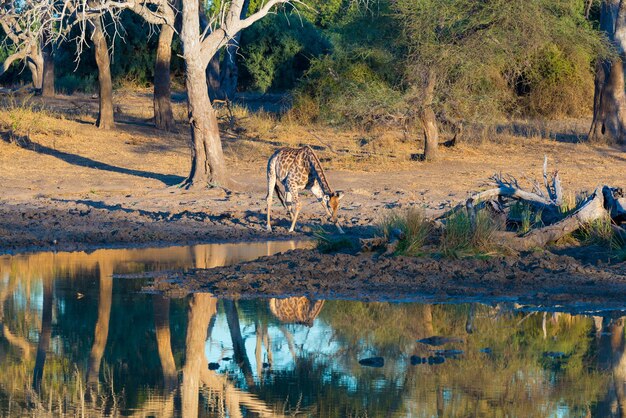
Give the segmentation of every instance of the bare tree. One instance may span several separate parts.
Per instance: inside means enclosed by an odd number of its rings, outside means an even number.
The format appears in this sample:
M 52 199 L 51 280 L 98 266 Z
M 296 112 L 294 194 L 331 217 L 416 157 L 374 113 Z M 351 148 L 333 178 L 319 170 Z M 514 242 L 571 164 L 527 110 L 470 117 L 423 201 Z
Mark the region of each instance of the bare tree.
M 594 101 L 594 114 L 588 140 L 618 143 L 626 143 L 626 101 L 624 73 L 626 62 L 626 2 L 618 0 L 604 0 L 601 6 L 600 28 L 606 35 L 617 51 L 617 55 L 611 59 L 599 62 L 596 71 Z
M 116 20 L 121 9 L 112 6 L 108 2 L 104 3 L 100 0 L 66 0 L 57 4 L 57 9 L 54 14 L 58 24 L 54 37 L 61 40 L 65 40 L 75 26 L 79 28 L 79 35 L 73 38 L 77 45 L 77 60 L 79 60 L 88 39 L 92 42 L 98 71 L 99 93 L 99 111 L 96 126 L 103 129 L 110 129 L 114 127 L 114 116 L 112 82 L 110 67 L 110 53 L 107 38 L 108 34 L 105 29 L 104 18 L 107 13 L 111 16 L 114 23 L 114 37 L 117 32 Z
M 189 176 L 182 185 L 186 187 L 205 187 L 211 185 L 226 187 L 232 186 L 223 153 L 216 113 L 212 106 L 207 93 L 207 83 L 206 70 L 209 63 L 222 47 L 229 45 L 238 33 L 267 15 L 278 5 L 292 3 L 288 0 L 269 0 L 256 12 L 248 17 L 241 18 L 245 0 L 235 0 L 226 3 L 219 13 L 213 16 L 204 32 L 200 34 L 199 5 L 197 0 L 182 0 L 182 27 L 181 36 L 184 52 L 183 57 L 186 64 L 186 84 L 188 96 L 188 112 L 191 131 L 192 147 L 192 163 Z
M 151 25 L 161 25 L 155 66 L 154 93 L 154 101 L 155 123 L 158 128 L 168 130 L 173 128 L 174 120 L 170 100 L 170 76 L 171 44 L 174 33 L 175 10 L 173 6 L 177 0 L 131 0 L 127 1 L 105 0 L 65 0 L 58 15 L 63 33 L 68 34 L 73 26 L 80 27 L 80 34 L 75 38 L 79 46 L 77 50 L 79 57 L 88 37 L 93 42 L 98 69 L 99 91 L 99 114 L 96 126 L 106 129 L 114 127 L 113 100 L 112 84 L 110 69 L 110 49 L 106 37 L 114 38 L 122 35 L 123 30 L 120 26 L 119 17 L 124 10 L 131 10 L 140 16 Z M 104 20 L 106 16 L 110 22 L 109 26 L 105 26 Z
M 4 0 L 0 2 L 0 25 L 6 35 L 4 46 L 11 52 L 0 66 L 0 75 L 4 74 L 14 62 L 25 62 L 31 72 L 34 89 L 41 89 L 44 70 L 44 58 L 42 52 L 42 42 L 41 38 L 42 28 L 48 26 L 49 22 L 44 22 L 49 6 L 48 2 L 25 1 L 17 7 L 15 1 Z
M 223 153 L 217 117 L 208 95 L 206 70 L 209 63 L 222 48 L 233 43 L 238 33 L 264 17 L 280 5 L 298 3 L 302 4 L 301 0 L 268 0 L 254 13 L 247 17 L 242 17 L 246 0 L 234 0 L 223 2 L 219 10 L 209 18 L 205 28 L 201 32 L 200 25 L 200 2 L 196 0 L 182 0 L 182 27 L 180 36 L 183 44 L 183 56 L 186 66 L 186 86 L 188 98 L 188 112 L 191 134 L 192 162 L 189 177 L 180 185 L 187 188 L 212 186 L 231 187 L 232 181 L 229 176 Z M 115 19 L 122 10 L 129 9 L 135 11 L 152 24 L 168 24 L 168 19 L 165 14 L 168 5 L 165 0 L 65 0 L 76 16 L 83 16 L 99 13 L 107 13 Z
M 109 129 L 114 128 L 114 120 L 113 97 L 112 81 L 110 65 L 110 58 L 107 40 L 100 15 L 88 21 L 91 27 L 91 39 L 93 43 L 96 62 L 98 69 L 99 95 L 99 111 L 96 126 L 103 129 Z

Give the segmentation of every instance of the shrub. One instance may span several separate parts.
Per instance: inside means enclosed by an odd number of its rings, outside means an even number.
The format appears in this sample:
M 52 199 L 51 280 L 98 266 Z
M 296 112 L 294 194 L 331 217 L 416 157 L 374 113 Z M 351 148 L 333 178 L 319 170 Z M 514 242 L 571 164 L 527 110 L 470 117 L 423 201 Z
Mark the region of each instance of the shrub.
M 81 76 L 74 73 L 65 73 L 55 78 L 55 88 L 57 92 L 64 94 L 71 95 L 77 91 L 83 92 L 89 94 L 97 92 L 97 85 L 96 74 Z
M 492 0 L 477 2 L 470 0 L 398 0 L 393 3 L 397 18 L 406 35 L 409 52 L 405 67 L 407 80 L 415 85 L 417 91 L 422 91 L 428 74 L 436 75 L 434 107 L 436 111 L 467 119 L 497 119 L 507 116 L 532 115 L 554 116 L 586 114 L 590 109 L 593 93 L 594 64 L 597 58 L 610 55 L 610 49 L 603 35 L 584 17 L 584 3 L 565 0 L 529 0 L 524 2 Z
M 509 219 L 518 220 L 520 224 L 516 231 L 520 234 L 524 234 L 528 232 L 532 229 L 542 225 L 542 210 L 537 210 L 531 205 L 525 202 L 515 202 L 511 207 L 509 216 Z
M 301 106 L 305 104 L 309 108 L 319 108 L 318 118 L 332 125 L 345 124 L 356 126 L 370 127 L 404 111 L 405 105 L 401 92 L 395 89 L 366 63 L 357 61 L 350 57 L 344 56 L 324 56 L 313 61 L 296 93 L 296 97 L 301 98 L 293 103 L 295 112 L 306 112 Z
M 271 16 L 256 23 L 251 27 L 242 32 L 240 56 L 241 66 L 240 86 L 262 92 L 272 89 L 284 89 L 293 87 L 309 66 L 310 59 L 329 53 L 331 49 L 331 44 L 324 34 L 307 20 L 300 20 L 297 15 L 290 13 Z

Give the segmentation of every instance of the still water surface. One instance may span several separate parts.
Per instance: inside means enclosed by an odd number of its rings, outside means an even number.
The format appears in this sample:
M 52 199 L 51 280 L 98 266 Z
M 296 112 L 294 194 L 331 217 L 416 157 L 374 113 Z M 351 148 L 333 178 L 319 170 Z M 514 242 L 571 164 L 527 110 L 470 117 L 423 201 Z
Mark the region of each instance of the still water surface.
M 231 301 L 200 293 L 176 300 L 140 292 L 145 279 L 113 278 L 113 275 L 179 268 L 214 267 L 302 246 L 295 241 L 125 250 L 100 250 L 90 253 L 45 253 L 0 257 L 0 416 L 163 416 L 254 417 L 258 416 L 381 417 L 487 416 L 550 417 L 622 416 L 626 411 L 626 356 L 623 318 L 616 312 L 603 312 L 601 316 L 532 311 L 513 304 L 432 304 L 310 300 L 303 297 Z

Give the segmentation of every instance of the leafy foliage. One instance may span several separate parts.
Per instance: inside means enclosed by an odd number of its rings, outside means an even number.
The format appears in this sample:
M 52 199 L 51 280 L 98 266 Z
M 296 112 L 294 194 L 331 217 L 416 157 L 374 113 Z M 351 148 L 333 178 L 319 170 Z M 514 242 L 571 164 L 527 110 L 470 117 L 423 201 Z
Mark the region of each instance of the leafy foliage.
M 590 109 L 593 89 L 593 63 L 598 54 L 608 54 L 608 49 L 602 37 L 584 17 L 584 2 L 579 0 L 532 0 L 525 2 L 514 2 L 499 0 L 476 2 L 468 0 L 400 0 L 394 3 L 398 19 L 405 32 L 409 50 L 406 72 L 407 80 L 417 86 L 413 95 L 417 96 L 427 73 L 432 70 L 436 77 L 435 97 L 437 110 L 468 118 L 484 118 L 490 115 L 500 116 L 521 114 L 574 115 L 584 113 Z
M 258 22 L 250 28 L 242 33 L 241 47 L 242 65 L 241 83 L 249 88 L 263 92 L 272 89 L 281 89 L 292 88 L 308 67 L 310 59 L 330 52 L 331 44 L 323 33 L 309 22 L 305 20 L 300 21 L 297 15 L 290 13 L 288 14 L 271 16 Z

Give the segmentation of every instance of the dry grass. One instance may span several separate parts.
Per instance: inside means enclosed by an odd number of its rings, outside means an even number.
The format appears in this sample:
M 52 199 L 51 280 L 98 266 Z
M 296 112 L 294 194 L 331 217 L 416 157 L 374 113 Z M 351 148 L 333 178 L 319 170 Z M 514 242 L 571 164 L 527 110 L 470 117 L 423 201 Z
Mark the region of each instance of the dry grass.
M 53 137 L 72 137 L 74 130 L 69 126 L 63 114 L 56 114 L 46 109 L 31 96 L 20 98 L 9 96 L 2 100 L 3 111 L 0 112 L 0 130 L 7 134 L 9 141 L 23 145 L 27 144 L 29 138 L 33 135 L 47 135 Z
M 229 109 L 225 106 L 218 108 L 218 116 L 223 128 L 224 149 L 231 166 L 240 167 L 264 163 L 277 147 L 298 147 L 306 144 L 313 146 L 327 169 L 380 172 L 416 169 L 413 157 L 421 152 L 424 143 L 419 129 L 385 126 L 369 129 L 341 129 L 301 122 L 289 113 L 281 117 L 264 111 L 252 112 L 241 106 L 234 105 Z M 589 155 L 590 145 L 558 142 L 553 139 L 564 137 L 570 139 L 582 136 L 586 125 L 577 120 L 554 123 L 525 121 L 505 126 L 469 127 L 456 147 L 442 150 L 442 163 L 454 166 L 473 159 L 488 158 L 505 166 L 528 166 L 528 161 L 520 162 L 519 156 L 527 157 L 529 153 L 537 154 L 536 164 L 541 164 L 539 154 L 545 153 L 563 160 L 570 158 L 559 150 L 564 147 Z M 78 130 L 71 120 L 92 123 L 98 102 L 88 97 L 69 96 L 43 106 L 40 98 L 15 99 L 12 103 L 6 103 L 0 113 L 0 127 L 3 131 L 28 136 L 38 134 L 61 139 L 73 136 Z M 116 92 L 117 120 L 127 119 L 148 121 L 152 118 L 151 92 L 133 85 L 133 89 Z M 187 108 L 185 103 L 173 103 L 173 110 L 180 130 L 174 137 L 183 141 L 189 136 L 186 124 Z M 148 141 L 162 133 L 145 129 L 133 135 L 133 143 Z M 442 141 L 451 135 L 444 132 Z M 46 109 L 55 108 L 54 112 Z

